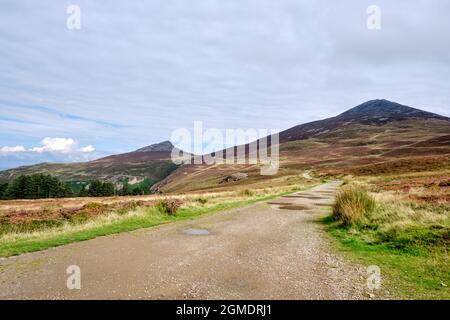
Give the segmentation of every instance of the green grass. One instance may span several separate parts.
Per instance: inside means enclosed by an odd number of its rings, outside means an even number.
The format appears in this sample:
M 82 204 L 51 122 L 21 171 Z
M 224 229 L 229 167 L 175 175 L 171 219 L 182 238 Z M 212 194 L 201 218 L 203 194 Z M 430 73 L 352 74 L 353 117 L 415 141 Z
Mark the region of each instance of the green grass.
M 355 186 L 341 193 L 342 199 L 338 197 L 333 209 L 333 214 L 323 219 L 328 231 L 337 241 L 338 248 L 347 253 L 349 257 L 356 260 L 364 265 L 378 265 L 381 269 L 385 289 L 391 293 L 386 297 L 410 299 L 450 299 L 449 230 L 448 206 L 442 205 L 417 205 L 396 199 L 377 197 L 381 199 L 376 201 L 366 192 L 362 190 L 355 192 Z
M 87 240 L 102 236 L 131 231 L 142 228 L 152 227 L 163 224 L 182 220 L 193 219 L 199 216 L 218 212 L 248 205 L 258 202 L 272 199 L 276 197 L 302 190 L 315 186 L 311 185 L 303 188 L 297 187 L 285 192 L 281 192 L 274 194 L 258 196 L 254 198 L 202 206 L 184 207 L 178 210 L 176 215 L 161 214 L 156 207 L 145 207 L 143 214 L 137 215 L 122 215 L 117 221 L 105 222 L 99 223 L 81 230 L 76 230 L 69 229 L 63 232 L 57 232 L 53 236 L 51 232 L 44 237 L 38 236 L 32 236 L 28 238 L 11 240 L 9 239 L 4 239 L 0 241 L 0 256 L 4 257 L 16 255 L 28 252 L 38 251 L 75 242 Z
M 391 293 L 386 297 L 408 299 L 450 299 L 450 271 L 447 241 L 443 236 L 445 229 L 436 228 L 436 224 L 427 224 L 427 221 L 417 221 L 396 225 L 398 221 L 404 222 L 406 218 L 397 212 L 387 211 L 377 203 L 377 208 L 372 211 L 369 218 L 364 220 L 366 222 L 350 225 L 346 225 L 332 214 L 323 220 L 327 227 L 328 232 L 336 239 L 338 248 L 351 258 L 366 266 L 377 265 L 381 268 L 384 288 Z

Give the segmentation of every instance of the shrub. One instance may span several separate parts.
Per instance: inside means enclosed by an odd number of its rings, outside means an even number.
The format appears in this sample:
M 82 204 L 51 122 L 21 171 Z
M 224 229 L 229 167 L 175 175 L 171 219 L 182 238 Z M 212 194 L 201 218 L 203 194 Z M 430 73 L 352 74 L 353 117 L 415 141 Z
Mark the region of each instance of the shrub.
M 239 192 L 240 197 L 241 196 L 250 196 L 254 195 L 254 192 L 248 189 L 245 189 Z
M 175 215 L 178 210 L 181 206 L 182 205 L 182 201 L 178 199 L 177 199 L 166 198 L 161 200 L 157 203 L 157 207 L 160 212 L 166 214 L 171 215 Z
M 335 203 L 333 207 L 333 214 L 335 218 L 343 223 L 343 224 L 348 225 L 354 224 L 359 222 L 374 210 L 376 205 L 375 199 L 365 190 L 359 188 L 351 187 L 344 187 L 337 195 Z
M 135 210 L 140 207 L 144 206 L 144 202 L 142 201 L 129 201 L 127 202 L 122 202 L 111 205 L 110 206 L 117 214 L 122 215 L 129 213 L 131 211 Z
M 207 199 L 203 197 L 200 197 L 195 200 L 201 204 L 206 204 L 208 200 Z
M 82 207 L 74 213 L 74 216 L 83 216 L 88 217 L 101 215 L 107 212 L 108 206 L 102 203 L 94 202 L 89 202 Z
M 86 203 L 81 209 L 92 210 L 106 209 L 106 205 L 98 202 L 88 202 L 90 203 Z

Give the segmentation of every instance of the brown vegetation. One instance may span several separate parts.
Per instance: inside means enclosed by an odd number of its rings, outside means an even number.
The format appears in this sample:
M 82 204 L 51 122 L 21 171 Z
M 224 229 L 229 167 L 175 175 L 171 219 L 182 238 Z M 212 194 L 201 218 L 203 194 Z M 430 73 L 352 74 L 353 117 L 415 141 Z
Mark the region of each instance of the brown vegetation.
M 163 198 L 165 199 L 161 199 L 157 204 L 157 207 L 160 212 L 163 213 L 170 215 L 175 215 L 180 207 L 181 207 L 183 203 L 181 200 L 174 198 Z
M 151 201 L 137 201 L 133 200 L 131 201 L 127 201 L 110 204 L 98 202 L 89 202 L 79 207 L 63 208 L 58 205 L 45 206 L 37 210 L 9 210 L 0 215 L 0 223 L 7 224 L 26 224 L 40 221 L 59 220 L 68 220 L 76 218 L 81 218 L 86 219 L 105 214 L 109 212 L 116 211 L 118 212 L 131 210 L 141 206 L 149 206 L 155 203 Z

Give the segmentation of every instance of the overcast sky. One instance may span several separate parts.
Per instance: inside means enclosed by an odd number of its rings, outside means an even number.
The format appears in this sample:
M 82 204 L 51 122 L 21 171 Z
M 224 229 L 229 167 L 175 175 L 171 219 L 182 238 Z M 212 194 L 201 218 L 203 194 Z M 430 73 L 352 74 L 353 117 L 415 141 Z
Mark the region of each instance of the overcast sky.
M 120 1 L 2 0 L 0 14 L 0 168 L 47 161 L 77 161 L 91 159 L 107 154 L 130 151 L 146 145 L 169 139 L 173 130 L 182 127 L 192 129 L 194 121 L 203 121 L 205 127 L 286 129 L 295 125 L 335 115 L 370 99 L 383 98 L 450 117 L 450 4 L 448 0 L 383 1 L 377 0 L 331 1 L 269 0 L 176 0 Z M 66 27 L 67 7 L 71 4 L 79 5 L 81 12 L 81 30 L 71 30 Z M 373 3 L 381 7 L 381 30 L 367 29 L 367 7 Z

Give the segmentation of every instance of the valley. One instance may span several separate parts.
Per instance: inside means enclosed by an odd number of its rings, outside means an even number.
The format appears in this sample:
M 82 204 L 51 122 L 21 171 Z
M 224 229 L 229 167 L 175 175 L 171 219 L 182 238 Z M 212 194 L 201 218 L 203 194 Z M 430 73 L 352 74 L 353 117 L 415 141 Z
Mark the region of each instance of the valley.
M 43 164 L 0 171 L 0 181 L 9 181 L 19 176 L 40 173 L 53 175 L 68 183 L 88 183 L 95 179 L 112 182 L 118 187 L 146 182 L 147 195 L 100 197 L 81 197 L 50 199 L 0 200 L 0 264 L 3 298 L 116 298 L 120 297 L 162 299 L 252 298 L 259 299 L 385 299 L 395 298 L 449 299 L 450 191 L 450 119 L 385 100 L 371 100 L 334 117 L 297 126 L 279 133 L 279 171 L 273 176 L 260 175 L 261 164 L 173 164 L 170 157 L 174 146 L 166 141 L 123 154 L 114 155 L 84 163 L 66 164 Z M 72 293 L 63 287 L 64 265 L 77 263 L 88 273 L 87 290 Z M 367 290 L 365 268 L 374 264 L 381 268 L 384 281 L 379 291 Z M 40 280 L 44 271 L 57 274 L 47 289 Z M 109 261 L 107 270 L 95 271 L 97 261 Z M 110 287 L 108 296 L 96 289 L 98 285 Z M 15 270 L 26 270 L 24 279 Z M 117 274 L 121 285 L 114 288 Z M 207 254 L 217 260 L 213 264 Z M 231 266 L 223 271 L 223 264 Z

